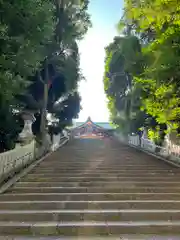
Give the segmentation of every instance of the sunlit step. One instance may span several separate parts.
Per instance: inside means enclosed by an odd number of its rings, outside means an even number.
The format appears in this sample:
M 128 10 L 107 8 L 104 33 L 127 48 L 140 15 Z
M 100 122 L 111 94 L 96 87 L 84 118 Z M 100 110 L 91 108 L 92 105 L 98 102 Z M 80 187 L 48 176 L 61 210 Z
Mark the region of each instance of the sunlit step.
M 76 201 L 67 200 L 61 201 L 44 201 L 46 200 L 38 201 L 31 201 L 25 200 L 27 201 L 0 201 L 0 210 L 42 210 L 40 209 L 50 210 L 54 209 L 55 210 L 66 209 L 70 210 L 71 209 L 99 209 L 133 209 L 161 209 L 159 210 L 175 209 L 179 210 L 180 208 L 180 200 L 126 200 L 109 200 L 101 201 L 97 200 L 91 201 L 86 201 L 82 200 Z
M 98 193 L 102 190 L 102 186 L 98 187 L 97 186 L 93 187 L 81 187 L 77 186 L 73 187 L 44 187 L 46 186 L 40 187 L 34 187 L 36 186 L 30 187 L 20 187 L 16 186 L 6 191 L 8 192 L 15 193 L 42 193 L 89 193 Z M 152 193 L 180 193 L 180 187 L 171 186 L 169 187 L 164 186 L 160 187 L 159 186 L 149 187 L 136 187 L 133 185 L 121 187 L 122 186 L 112 186 L 114 185 L 108 186 L 104 185 L 103 190 L 104 192 L 109 193 Z
M 164 187 L 166 186 L 167 188 L 172 187 L 180 187 L 180 183 L 176 181 L 171 182 L 157 181 L 129 181 L 121 181 L 117 179 L 117 181 L 94 181 L 96 182 L 89 181 L 75 182 L 77 181 L 67 182 L 18 182 L 16 183 L 16 187 L 93 187 L 98 186 L 105 187 L 103 186 L 110 187 L 123 187 L 121 188 L 128 187 Z
M 158 209 L 153 209 L 149 210 L 145 209 L 97 209 L 83 209 L 79 210 L 75 209 L 67 210 L 56 210 L 53 209 L 49 210 L 0 210 L 0 221 L 10 221 L 10 222 L 14 221 L 25 222 L 34 221 L 38 222 L 45 221 L 49 222 L 54 221 L 83 221 L 81 220 L 88 221 L 113 221 L 111 222 L 118 221 L 135 221 L 133 222 L 142 221 L 169 221 L 180 220 L 180 210 L 174 209 L 175 210 L 170 209 L 166 209 L 162 210 Z
M 167 235 L 162 237 L 162 235 L 146 234 L 126 234 L 114 235 L 114 233 L 112 237 L 112 235 L 106 236 L 105 235 L 101 236 L 90 236 L 92 237 L 84 236 L 79 236 L 75 237 L 71 236 L 70 237 L 66 236 L 67 237 L 61 236 L 59 234 L 58 239 L 57 238 L 57 236 L 51 236 L 49 237 L 45 236 L 41 237 L 33 236 L 35 237 L 25 236 L 24 237 L 18 236 L 0 236 L 0 240 L 120 240 L 118 239 L 120 238 L 123 240 L 155 240 L 153 239 L 162 240 L 179 240 L 179 235 Z
M 28 176 L 22 179 L 21 182 L 65 182 L 63 181 L 69 182 L 73 182 L 71 181 L 78 182 L 87 182 L 94 181 L 92 182 L 101 181 L 106 181 L 113 182 L 118 180 L 121 181 L 127 181 L 131 180 L 138 181 L 162 181 L 162 182 L 166 181 L 171 182 L 178 181 L 180 178 L 180 177 L 161 177 L 153 176 L 153 174 L 150 178 L 149 176 L 144 177 L 140 175 L 135 176 L 125 175 L 127 176 L 122 176 L 116 177 L 118 176 L 110 177 L 104 177 L 98 176 L 100 177 L 52 177 L 45 177 L 47 176 L 41 177 L 43 176 L 37 177 L 32 177 L 28 175 Z
M 0 195 L 0 201 L 9 201 L 11 198 L 11 201 L 24 201 L 29 200 L 36 201 L 40 201 L 44 200 L 49 201 L 61 201 L 68 200 L 77 201 L 86 200 L 84 201 L 105 200 L 146 200 L 180 200 L 180 193 L 128 193 L 111 193 L 106 192 L 92 193 L 88 192 L 84 193 L 71 193 L 67 192 L 65 193 L 12 193 Z
M 57 235 L 57 236 L 61 235 L 66 236 L 90 236 L 118 234 L 169 234 L 171 230 L 174 234 L 180 234 L 180 221 L 136 221 L 138 222 L 124 221 L 113 222 L 98 221 L 94 222 L 90 221 L 81 221 L 59 222 L 58 221 L 52 222 L 6 222 L 2 221 L 4 222 L 0 222 L 0 230 L 1 234 L 22 235 L 37 235 L 41 236 L 46 235 L 53 236 Z

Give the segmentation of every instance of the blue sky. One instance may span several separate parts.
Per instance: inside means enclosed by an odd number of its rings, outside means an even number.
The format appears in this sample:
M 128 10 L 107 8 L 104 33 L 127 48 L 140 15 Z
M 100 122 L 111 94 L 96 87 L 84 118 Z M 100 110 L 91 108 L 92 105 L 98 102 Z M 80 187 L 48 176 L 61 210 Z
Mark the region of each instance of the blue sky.
M 85 121 L 89 115 L 93 121 L 108 121 L 109 115 L 107 108 L 107 101 L 105 97 L 103 86 L 103 82 L 104 64 L 105 53 L 104 48 L 112 41 L 114 37 L 117 33 L 116 25 L 120 18 L 122 14 L 123 0 L 90 0 L 89 11 L 91 18 L 93 26 L 88 32 L 85 37 L 80 43 L 79 45 L 81 57 L 81 68 L 86 80 L 80 83 L 79 89 L 82 99 L 81 106 L 82 104 L 83 109 L 80 113 L 78 121 Z

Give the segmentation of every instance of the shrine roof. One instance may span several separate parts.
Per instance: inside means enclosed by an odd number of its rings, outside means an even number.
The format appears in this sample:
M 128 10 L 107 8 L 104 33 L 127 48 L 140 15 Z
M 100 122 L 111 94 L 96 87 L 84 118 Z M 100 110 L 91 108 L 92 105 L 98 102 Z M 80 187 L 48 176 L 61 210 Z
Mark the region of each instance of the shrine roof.
M 90 117 L 86 120 L 88 121 L 82 122 L 75 122 L 73 126 L 73 128 L 80 127 L 82 125 L 86 124 L 88 122 L 92 122 L 92 124 L 94 124 L 102 128 L 107 129 L 113 129 L 113 128 L 110 124 L 109 122 L 93 122 Z
M 107 122 L 94 122 L 94 124 L 103 128 L 110 129 L 114 128 Z M 72 127 L 78 127 L 84 124 L 84 122 L 76 122 L 74 126 Z

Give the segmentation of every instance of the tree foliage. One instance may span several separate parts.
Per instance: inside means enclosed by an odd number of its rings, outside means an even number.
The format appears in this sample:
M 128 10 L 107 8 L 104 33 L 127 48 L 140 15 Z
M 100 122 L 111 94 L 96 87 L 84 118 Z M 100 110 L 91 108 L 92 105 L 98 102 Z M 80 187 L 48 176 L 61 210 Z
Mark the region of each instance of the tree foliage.
M 179 129 L 180 120 L 180 86 L 179 82 L 180 74 L 179 68 L 180 54 L 180 32 L 179 5 L 177 1 L 173 1 L 155 0 L 151 1 L 147 0 L 143 1 L 135 0 L 125 0 L 124 14 L 119 23 L 119 28 L 124 34 L 125 38 L 130 36 L 137 39 L 139 41 L 141 48 L 141 54 L 140 59 L 132 54 L 140 65 L 137 70 L 138 74 L 130 70 L 133 82 L 140 90 L 138 97 L 140 100 L 139 110 L 140 108 L 145 114 L 145 122 L 142 121 L 143 126 L 148 125 L 151 137 L 153 136 L 152 131 L 157 136 L 161 135 L 160 132 L 164 131 L 166 132 L 169 126 L 173 129 Z M 124 50 L 131 55 L 130 48 Z M 131 46 L 134 50 L 136 49 L 131 42 Z M 126 59 L 128 59 L 126 54 Z
M 141 50 L 141 46 L 139 40 L 134 36 L 128 36 L 124 37 L 116 37 L 113 42 L 106 49 L 105 71 L 104 78 L 104 83 L 105 91 L 107 95 L 108 99 L 108 105 L 111 115 L 111 119 L 115 124 L 120 126 L 127 133 L 130 131 L 137 131 L 136 127 L 137 123 L 138 116 L 143 114 L 140 111 L 140 102 L 141 102 L 139 98 L 140 94 L 140 89 L 134 81 L 133 76 L 139 76 L 143 68 L 142 60 L 143 58 Z
M 62 109 L 68 103 L 58 101 L 65 95 L 69 102 L 68 105 L 71 110 L 70 103 L 73 107 L 72 97 L 75 92 L 77 93 L 77 87 L 78 83 L 83 77 L 81 73 L 79 61 L 78 41 L 80 41 L 91 25 L 90 17 L 87 11 L 88 7 L 88 0 L 55 0 L 51 1 L 43 0 L 28 0 L 6 1 L 2 0 L 0 3 L 0 11 L 1 15 L 0 26 L 0 109 L 7 109 L 7 112 L 3 110 L 2 113 L 5 119 L 6 115 L 10 114 L 14 119 L 14 109 L 18 110 L 24 108 L 32 110 L 36 112 L 37 121 L 32 128 L 37 135 L 40 129 L 40 116 L 43 105 L 46 80 L 46 72 L 48 72 L 48 88 L 47 105 L 45 110 L 52 114 L 55 112 L 54 106 L 57 101 L 61 102 L 61 106 L 62 110 L 55 115 L 61 120 L 66 115 L 70 118 L 76 117 L 80 108 L 75 107 L 76 112 L 72 110 L 72 114 Z M 7 126 L 1 126 L 0 131 L 3 132 L 11 123 L 7 122 Z M 80 106 L 80 98 L 76 97 L 76 106 Z M 13 140 L 17 140 L 17 133 Z
M 34 71 L 38 69 L 40 62 L 45 57 L 46 53 L 46 49 L 44 43 L 49 41 L 51 39 L 54 26 L 53 17 L 53 6 L 50 1 L 36 0 L 30 0 L 21 1 L 23 0 L 12 1 L 8 0 L 6 1 L 2 0 L 0 3 L 0 13 L 1 17 L 0 24 L 0 94 L 2 94 L 4 98 L 9 98 L 13 96 L 23 88 L 27 83 L 28 77 L 34 74 Z

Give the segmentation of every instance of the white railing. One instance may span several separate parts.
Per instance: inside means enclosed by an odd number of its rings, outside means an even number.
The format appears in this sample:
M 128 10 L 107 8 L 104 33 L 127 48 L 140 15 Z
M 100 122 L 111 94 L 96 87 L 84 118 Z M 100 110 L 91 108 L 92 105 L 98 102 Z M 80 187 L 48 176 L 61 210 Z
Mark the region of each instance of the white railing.
M 114 135 L 119 141 L 126 142 L 128 141 L 128 144 L 141 148 L 147 151 L 151 152 L 155 154 L 166 158 L 169 160 L 176 162 L 180 162 L 180 146 L 172 143 L 172 142 L 169 141 L 167 145 L 166 143 L 166 146 L 161 146 L 157 145 L 152 141 L 149 139 L 148 139 L 141 137 L 141 138 L 137 135 L 132 136 L 128 136 L 128 139 L 126 140 L 124 139 L 127 139 L 119 134 L 115 133 Z
M 157 145 L 152 141 L 148 139 L 141 138 L 141 148 L 143 148 L 148 151 L 152 152 L 164 157 L 168 157 L 170 156 L 168 148 L 165 148 L 167 147 Z
M 64 141 L 69 138 L 62 135 L 55 135 L 57 136 L 53 136 L 53 144 L 51 145 L 49 150 L 49 145 L 47 142 L 47 146 L 45 146 L 38 148 L 36 144 L 34 139 L 31 143 L 24 146 L 19 145 L 14 149 L 0 154 L 0 183 L 11 177 L 17 172 L 23 168 L 27 166 L 33 161 L 40 158 L 48 152 L 57 150 L 57 148 L 59 148 L 63 141 Z
M 128 139 L 129 144 L 136 146 L 138 146 L 150 152 L 155 153 L 164 157 L 166 157 L 170 156 L 169 149 L 162 146 L 157 145 L 152 141 L 149 139 L 141 138 L 138 136 L 129 136 L 129 141 Z
M 139 136 L 135 136 L 137 135 L 133 136 L 129 136 L 128 141 L 130 142 L 128 143 L 135 146 L 139 146 L 140 144 L 140 140 Z
M 156 147 L 155 143 L 148 139 L 141 138 L 141 147 L 149 151 L 154 152 L 155 152 Z
M 168 144 L 168 152 L 170 156 L 170 159 L 173 160 L 180 162 L 180 146 L 172 143 L 170 141 Z
M 32 161 L 33 161 L 35 152 L 35 141 L 33 140 L 30 144 L 23 146 L 18 146 L 14 149 L 0 154 L 0 182 L 1 182 L 12 175 L 21 168 L 27 165 L 28 164 Z

